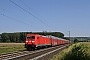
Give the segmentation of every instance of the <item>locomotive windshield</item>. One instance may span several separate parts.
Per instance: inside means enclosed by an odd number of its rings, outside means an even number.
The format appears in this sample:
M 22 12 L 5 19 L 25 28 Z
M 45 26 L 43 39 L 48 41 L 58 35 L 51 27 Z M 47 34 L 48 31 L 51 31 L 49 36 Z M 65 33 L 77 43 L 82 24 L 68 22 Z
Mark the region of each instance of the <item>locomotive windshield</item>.
M 27 36 L 28 39 L 35 39 L 35 36 Z

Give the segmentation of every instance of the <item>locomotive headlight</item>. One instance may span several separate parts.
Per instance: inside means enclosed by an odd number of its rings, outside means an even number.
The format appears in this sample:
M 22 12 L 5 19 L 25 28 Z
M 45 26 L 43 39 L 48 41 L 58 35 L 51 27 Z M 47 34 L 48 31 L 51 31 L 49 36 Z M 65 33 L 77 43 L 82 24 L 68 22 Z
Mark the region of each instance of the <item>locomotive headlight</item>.
M 36 41 L 31 41 L 34 42 Z
M 27 40 L 26 42 L 28 42 Z

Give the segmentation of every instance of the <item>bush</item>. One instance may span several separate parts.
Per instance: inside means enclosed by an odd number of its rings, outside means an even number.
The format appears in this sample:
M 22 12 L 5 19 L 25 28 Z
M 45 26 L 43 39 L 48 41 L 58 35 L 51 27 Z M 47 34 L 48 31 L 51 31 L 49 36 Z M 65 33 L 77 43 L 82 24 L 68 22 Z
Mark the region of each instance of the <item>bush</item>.
M 78 39 L 74 39 L 74 43 L 78 43 L 80 41 Z
M 79 44 L 76 44 L 69 53 L 68 53 L 60 60 L 90 60 L 88 57 L 87 52 L 86 54 L 87 48 L 86 50 L 87 47 L 85 45 L 81 44 L 77 45 Z

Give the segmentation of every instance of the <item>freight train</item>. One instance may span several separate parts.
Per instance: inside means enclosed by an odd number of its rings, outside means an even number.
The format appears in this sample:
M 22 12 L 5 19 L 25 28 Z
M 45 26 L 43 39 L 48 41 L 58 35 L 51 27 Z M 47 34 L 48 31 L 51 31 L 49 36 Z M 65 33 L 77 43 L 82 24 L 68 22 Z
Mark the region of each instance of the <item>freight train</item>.
M 26 36 L 25 47 L 27 50 L 38 49 L 43 48 L 41 47 L 46 47 L 59 45 L 64 44 L 69 44 L 71 42 L 68 40 L 64 39 L 55 37 L 50 35 L 46 36 L 44 36 L 37 34 L 27 34 Z

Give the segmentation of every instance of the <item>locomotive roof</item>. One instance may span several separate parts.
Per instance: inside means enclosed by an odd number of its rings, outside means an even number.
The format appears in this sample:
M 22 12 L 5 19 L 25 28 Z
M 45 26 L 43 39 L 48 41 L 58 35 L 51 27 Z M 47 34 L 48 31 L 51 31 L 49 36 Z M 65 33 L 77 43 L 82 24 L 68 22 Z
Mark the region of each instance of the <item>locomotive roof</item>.
M 51 38 L 60 40 L 64 40 L 68 41 L 68 40 L 61 38 L 56 37 L 51 35 L 47 35 L 45 36 L 37 34 L 30 34 L 31 35 L 37 35 L 48 38 Z M 29 35 L 29 34 L 28 34 L 28 35 Z

